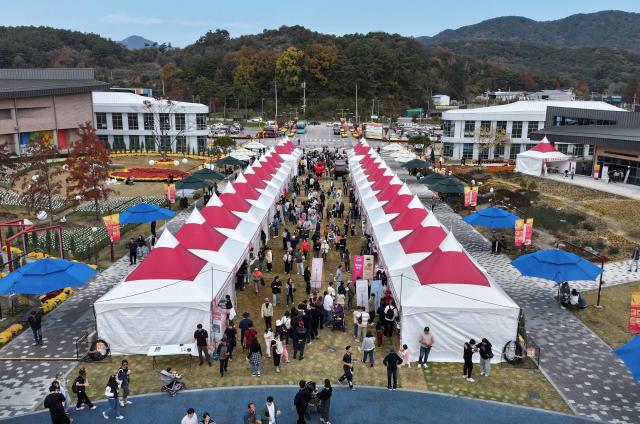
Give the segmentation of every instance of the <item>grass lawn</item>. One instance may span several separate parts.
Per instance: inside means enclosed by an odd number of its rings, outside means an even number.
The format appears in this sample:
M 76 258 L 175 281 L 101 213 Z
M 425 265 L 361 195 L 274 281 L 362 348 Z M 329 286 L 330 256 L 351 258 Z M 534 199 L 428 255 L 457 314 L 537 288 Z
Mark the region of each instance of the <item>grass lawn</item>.
M 158 392 L 161 387 L 158 370 L 170 366 L 179 371 L 190 389 L 211 387 L 263 385 L 295 385 L 302 378 L 320 382 L 329 377 L 334 384 L 342 372 L 341 359 L 346 345 L 359 345 L 352 337 L 352 325 L 351 312 L 346 311 L 346 332 L 325 329 L 320 332 L 320 338 L 306 347 L 304 361 L 293 360 L 291 345 L 289 349 L 291 363 L 282 364 L 280 373 L 275 372 L 272 359 L 263 357 L 263 377 L 252 377 L 248 363 L 241 351 L 234 352 L 234 361 L 229 363 L 229 373 L 221 378 L 215 361 L 213 367 L 199 366 L 197 358 L 193 358 L 191 369 L 185 357 L 159 357 L 154 371 L 151 358 L 140 355 L 128 357 L 132 374 L 132 394 L 137 394 Z M 567 412 L 571 412 L 559 395 L 537 369 L 519 369 L 508 366 L 494 366 L 492 376 L 488 378 L 480 377 L 476 368 L 477 382 L 468 384 L 462 377 L 462 364 L 434 364 L 425 370 L 416 368 L 414 362 L 414 368 L 400 370 L 400 386 L 404 388 L 433 391 Z M 258 313 L 265 297 L 271 298 L 270 283 L 274 275 L 284 276 L 282 258 L 282 238 L 274 238 L 269 241 L 274 253 L 274 273 L 265 273 L 266 287 L 261 288 L 257 296 L 250 287 L 237 293 L 237 310 L 240 316 L 244 310 L 249 312 L 261 337 L 265 324 Z M 393 339 L 385 339 L 382 347 L 375 349 L 375 368 L 361 363 L 362 354 L 354 347 L 354 359 L 355 365 L 354 380 L 356 385 L 386 386 L 386 371 L 381 362 L 391 346 L 398 347 L 397 333 Z M 115 357 L 112 362 L 92 363 L 85 364 L 92 384 L 88 393 L 91 398 L 102 399 L 105 384 L 109 375 L 117 370 L 121 357 Z M 338 253 L 334 250 L 329 253 L 325 268 L 323 280 L 328 281 L 334 275 L 339 259 Z M 297 304 L 305 294 L 302 276 L 295 275 L 295 270 L 292 278 L 296 284 L 295 300 Z M 348 239 L 348 246 L 352 255 L 360 253 L 361 235 Z M 283 315 L 286 305 L 277 305 L 274 314 L 274 321 Z M 264 338 L 260 339 L 264 352 Z M 195 329 L 184 329 L 188 334 Z M 70 375 L 70 381 L 75 376 L 75 372 Z
M 581 320 L 593 331 L 614 349 L 624 344 L 635 335 L 627 332 L 628 323 L 630 312 L 630 301 L 632 292 L 640 291 L 640 282 L 634 282 L 632 283 L 603 288 L 601 295 L 601 302 L 602 308 L 589 307 L 582 310 L 574 311 L 575 315 Z M 589 305 L 595 305 L 597 298 L 597 290 L 580 293 L 587 299 Z

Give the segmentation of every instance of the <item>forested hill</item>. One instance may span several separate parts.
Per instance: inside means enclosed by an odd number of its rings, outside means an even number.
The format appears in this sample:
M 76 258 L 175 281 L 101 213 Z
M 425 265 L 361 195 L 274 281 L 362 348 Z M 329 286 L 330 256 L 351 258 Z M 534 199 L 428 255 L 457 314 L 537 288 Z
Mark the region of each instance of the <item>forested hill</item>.
M 593 13 L 572 15 L 562 19 L 551 21 L 537 21 L 522 17 L 514 16 L 498 17 L 453 30 L 446 30 L 432 37 L 419 37 L 418 39 L 425 44 L 430 45 L 469 40 L 477 41 L 482 40 L 516 41 L 550 45 L 556 47 L 603 47 L 624 49 L 640 53 L 640 14 L 620 11 L 604 11 Z
M 152 87 L 158 95 L 164 87 L 167 96 L 177 99 L 207 103 L 215 110 L 233 110 L 238 113 L 246 104 L 249 109 L 260 110 L 263 104 L 267 112 L 273 111 L 274 79 L 278 84 L 279 110 L 293 113 L 301 106 L 302 92 L 301 83 L 306 82 L 308 113 L 332 114 L 339 108 L 355 109 L 354 98 L 357 83 L 360 110 L 369 109 L 375 99 L 376 113 L 395 117 L 405 108 L 412 106 L 427 106 L 431 93 L 444 92 L 457 99 L 470 99 L 486 89 L 528 89 L 576 86 L 585 93 L 613 87 L 620 90 L 637 87 L 640 59 L 632 53 L 607 49 L 559 49 L 549 46 L 511 42 L 463 42 L 424 46 L 415 39 L 387 33 L 356 34 L 337 36 L 318 33 L 299 26 L 292 26 L 232 39 L 226 30 L 209 31 L 194 43 L 180 50 L 163 45 L 131 51 L 119 43 L 97 35 L 43 27 L 0 27 L 0 67 L 96 67 L 96 77 L 116 85 Z

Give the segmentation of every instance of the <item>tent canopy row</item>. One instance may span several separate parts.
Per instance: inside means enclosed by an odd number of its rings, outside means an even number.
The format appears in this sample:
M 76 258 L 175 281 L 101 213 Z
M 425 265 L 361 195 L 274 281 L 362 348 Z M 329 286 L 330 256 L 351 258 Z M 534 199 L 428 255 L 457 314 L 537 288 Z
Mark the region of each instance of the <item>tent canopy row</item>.
M 259 248 L 261 230 L 268 234 L 268 224 L 273 217 L 279 197 L 296 170 L 296 163 L 302 152 L 287 139 L 270 149 L 227 186 L 219 196 L 214 193 L 205 207 L 200 210 L 194 208 L 175 236 L 166 228 L 149 255 L 120 283 L 94 303 L 99 336 L 109 343 L 114 354 L 145 354 L 151 346 L 190 343 L 195 325 L 201 323 L 213 338 L 218 338 L 224 329 L 216 320 L 217 304 L 228 294 L 234 298 L 233 283 L 236 272 L 253 248 Z
M 349 154 L 349 165 L 356 196 L 362 210 L 367 233 L 372 236 L 378 251 L 379 260 L 386 270 L 391 291 L 400 306 L 401 318 L 401 343 L 409 346 L 411 360 L 417 360 L 419 352 L 418 340 L 425 326 L 429 326 L 436 340 L 430 355 L 430 360 L 452 362 L 462 361 L 462 344 L 472 338 L 488 337 L 497 350 L 516 337 L 519 308 L 464 249 L 452 233 L 442 226 L 433 212 L 426 210 L 420 200 L 386 163 L 384 159 L 362 139 Z M 500 355 L 495 355 L 495 361 L 500 360 Z M 388 148 L 385 153 L 394 151 Z

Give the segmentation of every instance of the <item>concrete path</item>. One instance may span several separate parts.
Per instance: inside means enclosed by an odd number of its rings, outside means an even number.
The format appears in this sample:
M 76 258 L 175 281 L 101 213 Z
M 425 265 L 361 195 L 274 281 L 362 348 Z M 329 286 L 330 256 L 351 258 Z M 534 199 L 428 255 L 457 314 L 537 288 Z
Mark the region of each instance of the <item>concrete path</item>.
M 86 331 L 91 333 L 95 328 L 95 321 L 91 304 L 126 277 L 135 267 L 130 265 L 128 257 L 123 257 L 86 284 L 76 289 L 76 294 L 43 318 L 43 330 L 44 346 L 35 346 L 31 330 L 25 331 L 0 350 L 0 357 L 7 358 L 27 357 L 32 358 L 45 358 L 41 360 L 27 361 L 8 360 L 0 362 L 0 373 L 2 380 L 0 387 L 0 419 L 34 410 L 42 401 L 48 392 L 49 384 L 58 372 L 69 373 L 77 363 L 70 361 L 60 361 L 53 358 L 75 358 L 76 354 L 75 340 Z M 188 210 L 175 216 L 167 225 L 174 234 L 188 216 Z M 46 358 L 52 358 L 48 362 Z
M 557 174 L 551 174 L 547 176 L 543 176 L 543 178 L 562 182 L 567 184 L 571 184 L 587 188 L 606 192 L 638 200 L 640 200 L 640 186 L 622 183 L 608 183 L 602 180 L 596 180 L 591 177 L 580 175 L 575 175 L 573 180 L 569 178 L 565 178 L 563 175 Z

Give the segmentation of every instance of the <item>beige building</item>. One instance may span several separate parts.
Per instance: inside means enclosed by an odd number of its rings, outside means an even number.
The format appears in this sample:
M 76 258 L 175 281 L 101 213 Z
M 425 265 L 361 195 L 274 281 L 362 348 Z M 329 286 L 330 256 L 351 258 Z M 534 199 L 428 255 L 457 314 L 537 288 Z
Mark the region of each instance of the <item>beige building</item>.
M 92 91 L 106 90 L 109 84 L 94 79 L 93 69 L 74 69 L 54 68 L 52 69 L 0 69 L 0 144 L 7 144 L 14 153 L 22 153 L 28 145 L 29 141 L 41 136 L 47 137 L 62 150 L 67 149 L 73 141 L 78 138 L 78 126 L 87 121 L 93 123 L 93 112 Z

